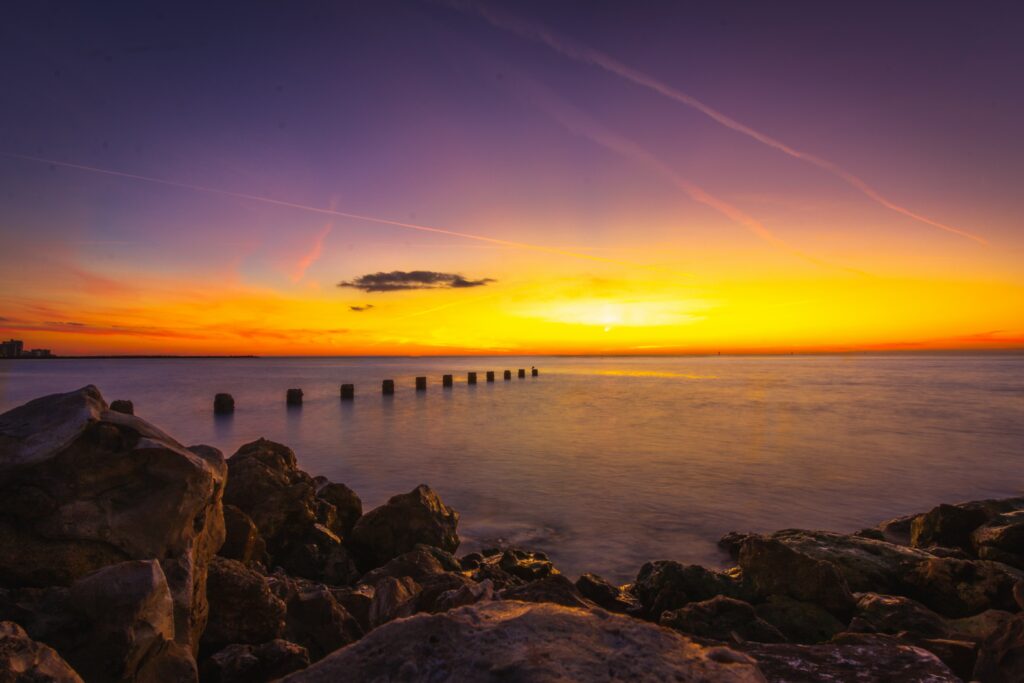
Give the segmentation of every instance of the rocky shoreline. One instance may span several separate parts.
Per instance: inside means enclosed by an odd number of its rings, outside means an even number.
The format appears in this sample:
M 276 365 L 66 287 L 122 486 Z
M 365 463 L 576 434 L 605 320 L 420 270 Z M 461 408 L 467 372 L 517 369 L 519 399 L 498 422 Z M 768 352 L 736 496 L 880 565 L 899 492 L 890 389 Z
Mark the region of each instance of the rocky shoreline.
M 721 542 L 737 564 L 724 572 L 662 559 L 642 565 L 633 583 L 618 587 L 591 573 L 570 581 L 543 553 L 505 546 L 457 557 L 459 515 L 425 484 L 367 512 L 351 488 L 301 471 L 291 448 L 262 439 L 244 445 L 228 459 L 211 446 L 185 446 L 132 413 L 127 401 L 107 405 L 95 386 L 42 398 L 0 415 L 0 682 L 89 681 L 247 682 L 564 680 L 1008 682 L 1024 679 L 1024 497 L 945 505 L 852 534 L 790 529 L 768 534 L 728 533 Z

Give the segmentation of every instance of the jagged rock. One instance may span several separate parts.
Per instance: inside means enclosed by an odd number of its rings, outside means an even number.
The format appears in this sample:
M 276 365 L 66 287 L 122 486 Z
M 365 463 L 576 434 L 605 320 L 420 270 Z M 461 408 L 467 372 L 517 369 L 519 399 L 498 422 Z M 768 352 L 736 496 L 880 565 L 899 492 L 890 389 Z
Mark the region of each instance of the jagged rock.
M 925 551 L 859 536 L 820 531 L 790 529 L 776 532 L 767 536 L 808 557 L 832 563 L 845 579 L 853 592 L 868 592 L 897 593 L 906 566 L 929 559 L 933 556 Z
M 266 578 L 237 561 L 217 556 L 210 564 L 208 587 L 210 606 L 210 615 L 208 624 L 201 641 L 205 652 L 216 652 L 231 644 L 259 644 L 282 637 L 285 626 L 286 607 L 284 602 L 272 593 Z
M 584 573 L 577 581 L 575 585 L 582 596 L 609 611 L 618 613 L 637 612 L 641 609 L 639 601 L 633 595 L 619 587 L 612 584 L 598 575 L 590 573 Z
M 362 502 L 358 495 L 345 485 L 341 483 L 327 483 L 317 489 L 317 496 L 334 507 L 335 511 L 335 521 L 329 528 L 344 539 L 350 534 L 355 524 L 362 515 Z
M 265 543 L 252 519 L 241 509 L 233 505 L 224 505 L 224 515 L 226 534 L 226 539 L 219 551 L 219 555 L 246 563 L 266 561 L 266 547 Z
M 242 446 L 227 461 L 229 475 L 224 495 L 225 503 L 237 506 L 250 517 L 266 542 L 268 551 L 275 559 L 296 538 L 303 538 L 316 522 L 316 503 L 315 486 L 310 476 L 298 468 L 294 452 L 286 446 L 264 439 L 260 439 Z
M 742 544 L 751 534 L 733 531 L 727 533 L 720 538 L 717 545 L 728 554 L 733 561 L 737 560 L 739 555 L 739 550 Z
M 767 643 L 786 642 L 786 638 L 776 627 L 757 617 L 753 608 L 749 603 L 724 596 L 717 596 L 713 599 L 688 604 L 677 610 L 664 612 L 659 620 L 660 624 L 688 634 L 724 641 L 734 640 L 740 642 L 748 640 Z
M 903 578 L 904 589 L 901 593 L 913 598 L 942 615 L 949 617 L 963 617 L 975 615 L 988 609 L 1017 611 L 1018 607 L 1013 596 L 1014 585 L 1024 574 L 1006 565 L 982 560 L 964 560 L 949 558 L 933 558 L 925 562 L 916 564 L 908 568 Z
M 302 584 L 292 589 L 286 601 L 287 610 L 285 636 L 287 640 L 297 643 L 307 648 L 311 661 L 316 661 L 328 654 L 360 638 L 363 632 L 359 624 L 335 598 L 326 586 L 312 584 Z
M 380 567 L 369 572 L 360 578 L 360 583 L 371 585 L 375 585 L 382 579 L 386 577 L 410 577 L 415 580 L 419 581 L 429 576 L 445 573 L 447 570 L 433 553 L 423 545 L 409 552 L 401 554 Z
M 208 562 L 225 539 L 221 498 L 226 470 L 222 456 L 216 449 L 198 446 L 187 448 L 140 418 L 109 410 L 96 387 L 88 386 L 77 391 L 39 398 L 0 416 L 0 583 L 10 586 L 66 585 L 93 571 L 121 561 L 159 559 L 174 603 L 176 641 L 195 650 L 206 619 L 206 574 Z
M 852 612 L 854 601 L 846 580 L 833 563 L 817 559 L 799 552 L 775 538 L 752 536 L 744 541 L 741 547 L 739 561 L 744 577 L 750 584 L 756 594 L 763 598 L 773 595 L 783 595 L 797 600 L 816 604 L 833 614 L 842 618 Z
M 375 587 L 375 591 L 369 612 L 369 621 L 371 628 L 375 628 L 393 619 L 412 615 L 416 608 L 416 599 L 422 588 L 412 579 L 408 577 L 397 578 L 391 577 L 383 577 Z
M 241 644 L 230 645 L 204 661 L 201 670 L 203 683 L 268 683 L 296 671 L 306 668 L 310 662 L 307 650 L 302 646 L 280 639 L 276 639 L 259 645 Z
M 502 553 L 498 562 L 499 567 L 510 574 L 528 582 L 547 577 L 558 573 L 548 558 L 546 554 L 511 548 Z
M 935 655 L 923 649 L 899 643 L 888 636 L 860 636 L 857 642 L 820 644 L 816 645 L 747 643 L 741 648 L 754 657 L 766 679 L 772 683 L 930 683 L 960 683 L 960 679 Z
M 332 588 L 331 592 L 336 601 L 355 619 L 363 632 L 367 632 L 371 629 L 369 615 L 376 589 L 369 585 L 361 584 L 353 587 L 339 588 Z
M 314 524 L 307 531 L 303 538 L 289 540 L 277 557 L 277 562 L 291 574 L 336 585 L 347 585 L 353 582 L 360 576 L 352 554 L 332 531 L 320 524 Z
M 464 607 L 436 615 L 418 615 L 380 627 L 355 644 L 338 651 L 317 664 L 283 679 L 289 683 L 332 683 L 341 679 L 351 683 L 393 680 L 504 681 L 658 681 L 736 683 L 762 683 L 764 679 L 749 657 L 728 648 L 698 645 L 676 633 L 651 624 L 599 610 L 579 610 L 555 605 L 500 601 Z
M 0 622 L 0 680 L 4 683 L 83 683 L 82 679 L 61 657 L 55 650 L 43 644 L 33 641 L 20 626 L 12 622 Z
M 724 595 L 741 599 L 745 596 L 739 585 L 731 578 L 723 574 L 711 571 L 699 565 L 683 565 L 674 561 L 662 560 L 643 564 L 631 589 L 642 605 L 642 614 L 647 618 L 656 621 L 664 611 L 677 609 L 688 603 L 706 600 L 719 595 Z
M 1017 615 L 1012 619 L 1005 622 L 981 643 L 972 679 L 986 683 L 1018 683 L 1024 679 L 1024 615 Z
M 848 629 L 853 632 L 867 633 L 898 634 L 903 633 L 922 638 L 948 638 L 953 631 L 948 620 L 919 603 L 906 597 L 867 593 L 859 595 L 855 614 Z
M 942 504 L 927 513 L 915 517 L 911 525 L 910 543 L 913 547 L 924 548 L 931 546 L 941 546 L 965 549 L 971 548 L 971 533 L 989 519 L 989 512 L 980 506 L 957 506 Z
M 502 599 L 529 602 L 553 603 L 567 607 L 586 608 L 597 606 L 583 597 L 572 582 L 566 576 L 559 574 L 552 575 L 522 585 L 504 589 L 500 594 Z
M 882 522 L 875 527 L 883 536 L 882 540 L 898 545 L 909 545 L 910 541 L 911 527 L 916 514 L 912 514 L 890 519 Z
M 442 613 L 460 607 L 494 599 L 494 586 L 488 579 L 480 583 L 471 581 L 454 590 L 449 590 L 439 595 L 436 600 L 423 611 L 434 613 Z
M 367 569 L 378 567 L 397 556 L 414 549 L 417 544 L 434 546 L 453 554 L 458 547 L 459 539 L 456 531 L 459 517 L 458 513 L 444 504 L 436 493 L 426 485 L 421 485 L 409 493 L 394 496 L 385 504 L 362 516 L 356 523 L 351 534 L 352 545 L 359 549 Z
M 980 559 L 1002 562 L 1020 569 L 1024 570 L 1024 509 L 998 515 L 973 531 L 971 539 L 971 544 Z
M 847 628 L 845 624 L 820 606 L 811 603 L 798 601 L 785 596 L 770 596 L 766 601 L 755 606 L 755 611 L 758 617 L 778 629 L 791 643 L 814 644 L 827 641 Z
M 109 409 L 113 411 L 130 415 L 134 415 L 134 407 L 132 401 L 128 400 L 115 400 L 110 403 Z
M 445 572 L 425 577 L 419 581 L 420 591 L 416 598 L 415 612 L 432 612 L 445 611 L 454 606 L 443 596 L 449 596 L 463 589 L 473 594 L 476 582 L 463 574 L 450 572 Z M 470 604 L 477 600 L 471 600 L 460 604 Z

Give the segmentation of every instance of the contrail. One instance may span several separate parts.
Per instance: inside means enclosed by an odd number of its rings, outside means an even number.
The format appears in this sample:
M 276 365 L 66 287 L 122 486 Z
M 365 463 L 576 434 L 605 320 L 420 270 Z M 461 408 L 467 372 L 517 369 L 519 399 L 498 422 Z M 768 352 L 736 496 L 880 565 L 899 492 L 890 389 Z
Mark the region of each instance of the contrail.
M 112 176 L 125 178 L 167 186 L 247 200 L 315 213 L 386 225 L 424 232 L 444 235 L 493 244 L 511 248 L 522 249 L 623 266 L 646 268 L 655 267 L 647 264 L 592 255 L 559 248 L 494 238 L 436 227 L 410 223 L 312 206 L 250 194 L 174 181 L 161 178 L 31 156 L 5 152 L 0 152 L 1 156 Z M 677 275 L 690 275 L 673 271 Z
M 517 18 L 504 14 L 473 0 L 441 0 L 457 10 L 474 12 L 496 27 L 532 41 L 542 43 L 557 52 L 575 61 L 595 66 L 698 111 L 721 125 L 747 136 L 763 144 L 822 169 L 839 178 L 885 208 L 932 227 L 987 245 L 987 240 L 979 235 L 939 222 L 912 211 L 886 198 L 857 176 L 834 163 L 794 148 L 779 140 L 739 122 L 696 98 L 626 65 L 606 54 L 560 37 L 545 27 L 525 22 Z

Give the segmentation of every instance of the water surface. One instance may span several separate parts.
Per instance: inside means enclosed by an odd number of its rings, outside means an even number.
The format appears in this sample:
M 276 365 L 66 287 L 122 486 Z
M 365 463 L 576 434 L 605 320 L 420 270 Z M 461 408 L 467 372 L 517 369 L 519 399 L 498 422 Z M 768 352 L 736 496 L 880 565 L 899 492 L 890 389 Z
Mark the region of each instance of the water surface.
M 547 551 L 570 576 L 593 570 L 615 580 L 628 581 L 645 560 L 667 558 L 716 566 L 724 561 L 714 542 L 726 531 L 804 527 L 851 531 L 892 516 L 930 508 L 939 502 L 1021 494 L 1024 457 L 1024 355 L 941 355 L 630 358 L 371 358 L 152 359 L 0 361 L 0 412 L 40 395 L 97 384 L 107 400 L 131 398 L 138 413 L 186 444 L 208 443 L 230 455 L 241 444 L 261 436 L 291 445 L 304 469 L 350 485 L 369 508 L 425 482 L 460 512 L 465 551 L 500 538 Z M 224 391 L 235 395 L 235 416 L 219 420 L 212 415 L 212 395 Z M 302 387 L 306 401 L 301 409 L 286 409 L 283 396 L 289 387 Z M 539 367 L 540 377 L 502 381 L 501 370 Z M 339 401 L 340 383 L 356 384 L 356 401 Z M 380 380 L 395 379 L 396 396 L 381 397 Z M 414 392 L 414 376 L 429 376 L 428 392 Z M 441 388 L 443 373 L 455 373 L 455 387 Z M 466 385 L 469 370 L 479 372 L 479 385 Z M 495 384 L 483 381 L 488 369 L 497 371 Z

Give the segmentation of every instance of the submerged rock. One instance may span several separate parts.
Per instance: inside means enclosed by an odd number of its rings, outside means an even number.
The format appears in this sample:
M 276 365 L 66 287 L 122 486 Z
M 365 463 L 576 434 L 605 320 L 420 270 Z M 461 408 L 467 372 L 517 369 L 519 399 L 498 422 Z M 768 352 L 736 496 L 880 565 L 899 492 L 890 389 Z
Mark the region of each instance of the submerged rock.
M 220 452 L 208 447 L 186 448 L 155 427 L 137 417 L 109 410 L 96 387 L 88 386 L 77 391 L 39 398 L 0 416 L 0 583 L 10 586 L 64 586 L 97 569 L 128 560 L 160 560 L 174 605 L 176 641 L 194 649 L 206 622 L 206 575 L 208 562 L 225 539 L 221 499 L 226 471 Z
M 420 485 L 411 492 L 394 496 L 385 504 L 364 515 L 356 522 L 351 535 L 352 546 L 357 547 L 367 569 L 377 567 L 402 554 L 411 551 L 419 544 L 437 547 L 449 553 L 456 552 L 460 542 L 456 531 L 459 517 L 457 512 L 444 504 L 436 492 L 426 485 Z
M 20 626 L 12 622 L 0 622 L 0 681 L 15 683 L 83 683 L 82 679 L 61 657 L 56 651 L 46 645 L 33 641 Z
M 341 679 L 353 683 L 393 680 L 510 681 L 659 681 L 735 683 L 761 683 L 765 680 L 749 657 L 726 647 L 701 646 L 673 632 L 651 624 L 599 610 L 580 610 L 545 604 L 500 601 L 456 609 L 440 615 L 419 615 L 383 626 L 352 645 L 334 653 L 318 663 L 283 680 L 292 683 L 332 683 Z

